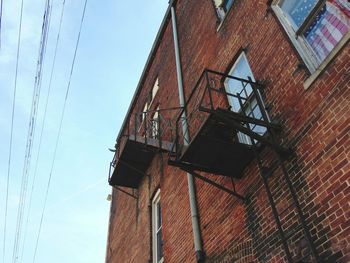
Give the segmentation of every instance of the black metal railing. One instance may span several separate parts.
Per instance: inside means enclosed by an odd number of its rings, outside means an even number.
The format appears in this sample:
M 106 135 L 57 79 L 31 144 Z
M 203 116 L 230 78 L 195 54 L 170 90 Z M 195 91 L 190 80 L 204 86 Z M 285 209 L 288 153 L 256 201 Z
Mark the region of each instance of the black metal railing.
M 129 139 L 134 139 L 142 137 L 146 146 L 150 141 L 157 141 L 159 148 L 163 142 L 172 142 L 176 136 L 175 131 L 175 122 L 178 116 L 183 109 L 179 107 L 174 107 L 172 108 L 152 109 L 145 111 L 137 113 L 132 114 L 129 119 L 125 130 L 121 137 L 125 137 Z
M 109 173 L 109 180 L 110 180 L 116 165 L 121 155 L 128 140 L 136 141 L 151 150 L 157 151 L 162 150 L 164 151 L 173 149 L 172 142 L 175 141 L 176 134 L 175 129 L 175 123 L 182 109 L 181 107 L 174 107 L 172 108 L 152 109 L 130 115 L 122 134 L 119 138 L 116 145 L 115 154 L 110 164 Z
M 209 69 L 205 69 L 200 76 L 189 96 L 175 123 L 175 128 L 176 136 L 173 144 L 175 155 L 175 160 L 181 153 L 184 145 L 190 144 L 191 137 L 195 136 L 207 119 L 209 114 L 220 110 L 230 112 L 242 124 L 243 128 L 249 129 L 258 135 L 263 135 L 271 124 L 266 123 L 263 119 L 263 115 L 266 114 L 262 99 L 259 91 L 264 87 L 262 85 L 254 81 L 248 76 L 246 79 L 233 76 Z M 238 131 L 236 135 L 238 141 L 247 144 L 251 144 L 251 138 L 245 134 Z

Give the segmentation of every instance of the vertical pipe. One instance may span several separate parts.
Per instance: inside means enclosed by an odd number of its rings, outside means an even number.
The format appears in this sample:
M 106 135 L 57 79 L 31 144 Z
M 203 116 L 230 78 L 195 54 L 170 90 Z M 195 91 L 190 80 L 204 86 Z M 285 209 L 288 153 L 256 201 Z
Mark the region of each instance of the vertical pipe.
M 199 221 L 199 217 L 196 199 L 195 186 L 194 178 L 192 174 L 187 173 L 188 184 L 189 198 L 191 214 L 192 222 L 192 226 L 194 239 L 194 243 L 197 261 L 198 262 L 204 262 L 204 254 L 202 246 L 202 240 L 200 230 Z M 184 90 L 183 85 L 182 72 L 181 67 L 180 54 L 178 42 L 177 30 L 175 9 L 172 0 L 171 5 L 171 14 L 173 33 L 174 44 L 176 64 L 177 79 L 178 85 L 179 96 L 180 106 L 183 107 L 185 106 Z M 182 117 L 182 128 L 184 136 L 184 144 L 187 145 L 189 141 L 189 134 L 188 125 L 186 117 L 186 111 L 183 111 Z

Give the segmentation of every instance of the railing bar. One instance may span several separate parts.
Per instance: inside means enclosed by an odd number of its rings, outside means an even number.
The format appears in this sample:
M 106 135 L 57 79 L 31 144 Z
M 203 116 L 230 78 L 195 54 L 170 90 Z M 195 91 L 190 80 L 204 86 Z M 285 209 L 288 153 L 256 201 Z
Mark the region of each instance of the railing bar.
M 252 87 L 253 93 L 256 98 L 257 102 L 258 105 L 262 115 L 263 121 L 267 122 L 268 123 L 269 123 L 269 119 L 266 112 L 265 108 L 264 108 L 261 96 L 257 89 L 255 85 L 253 83 Z M 271 134 L 271 132 L 274 133 L 270 130 L 272 129 L 268 129 Z
M 225 74 L 209 69 L 204 69 L 208 72 L 219 75 L 223 77 L 224 77 L 237 80 L 240 81 L 241 81 L 251 84 L 255 84 L 262 88 L 263 86 L 259 84 L 252 81 L 249 81 L 249 80 L 237 77 Z
M 170 108 L 154 109 L 140 112 L 143 113 L 147 113 L 145 112 L 149 113 L 159 111 L 159 112 L 164 111 L 179 110 L 183 109 L 185 107 L 170 107 Z
M 241 109 L 242 115 L 246 117 L 247 117 L 244 111 L 244 105 L 241 99 L 239 97 L 238 99 Z M 254 141 L 253 143 L 254 138 L 253 140 L 249 135 L 245 134 L 245 136 L 247 136 L 250 141 L 250 142 L 253 146 Z M 249 130 L 251 130 L 249 126 L 249 123 L 247 123 L 246 126 Z
M 136 139 L 137 129 L 137 119 L 136 114 L 135 112 L 134 119 L 134 135 Z
M 210 91 L 210 86 L 208 74 L 206 71 L 206 75 L 205 73 L 207 83 L 206 87 L 208 92 L 210 103 L 211 109 L 213 110 L 214 108 L 212 95 Z M 201 100 L 201 104 L 203 101 L 205 92 L 203 92 L 203 96 Z
M 238 95 L 237 96 L 238 92 L 237 94 L 233 94 L 228 92 L 213 88 L 210 87 L 210 89 L 218 93 L 221 93 L 225 95 L 230 95 L 228 96 L 234 97 L 238 99 L 239 98 L 247 101 L 249 99 L 247 98 L 242 97 Z
M 123 192 L 123 193 L 128 195 L 134 198 L 135 199 L 139 198 L 137 196 L 126 191 L 117 186 L 112 186 L 117 190 Z
M 187 102 L 186 100 L 184 107 L 185 105 L 185 109 L 187 104 L 190 101 L 193 95 L 197 88 L 203 77 L 206 72 L 206 69 L 205 69 L 200 76 L 192 90 L 189 97 L 188 98 Z
M 147 135 L 148 137 L 147 131 L 148 133 L 147 128 L 147 112 L 145 112 L 144 123 L 144 133 L 145 143 L 147 146 Z

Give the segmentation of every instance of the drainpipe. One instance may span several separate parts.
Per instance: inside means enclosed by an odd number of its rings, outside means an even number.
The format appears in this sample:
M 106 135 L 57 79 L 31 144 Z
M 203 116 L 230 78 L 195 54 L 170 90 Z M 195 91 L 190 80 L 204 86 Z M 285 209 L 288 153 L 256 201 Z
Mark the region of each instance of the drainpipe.
M 197 261 L 199 263 L 204 262 L 205 256 L 202 245 L 202 240 L 200 230 L 199 221 L 199 217 L 196 199 L 195 184 L 193 175 L 187 172 L 188 185 L 189 197 L 191 214 L 192 222 L 192 226 L 194 239 L 194 243 Z M 185 101 L 183 84 L 182 73 L 179 48 L 177 32 L 176 18 L 175 9 L 173 3 L 175 1 L 171 1 L 171 14 L 173 33 L 174 44 L 176 65 L 177 78 L 179 95 L 180 106 L 183 107 L 185 106 Z M 184 136 L 184 145 L 187 145 L 189 141 L 189 134 L 188 125 L 186 117 L 186 112 L 184 111 L 182 116 L 182 128 Z

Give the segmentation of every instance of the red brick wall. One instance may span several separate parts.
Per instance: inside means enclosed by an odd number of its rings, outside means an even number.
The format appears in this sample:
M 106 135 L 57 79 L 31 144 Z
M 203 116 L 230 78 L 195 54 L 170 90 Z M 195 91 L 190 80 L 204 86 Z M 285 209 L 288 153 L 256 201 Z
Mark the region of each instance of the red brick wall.
M 316 245 L 323 259 L 333 262 L 350 262 L 350 150 L 350 47 L 347 43 L 309 89 L 305 90 L 303 84 L 310 74 L 304 69 L 298 70 L 298 64 L 302 63 L 274 14 L 266 14 L 266 1 L 248 1 L 236 0 L 219 31 L 217 29 L 216 17 L 211 1 L 191 1 L 179 0 L 176 8 L 185 92 L 188 95 L 205 67 L 225 73 L 242 48 L 246 48 L 246 54 L 256 79 L 266 83 L 263 95 L 272 120 L 277 121 L 283 125 L 282 145 L 294 148 L 294 156 L 286 164 Z M 107 253 L 107 262 L 147 262 L 152 258 L 150 230 L 150 206 L 153 195 L 160 186 L 163 224 L 164 256 L 166 262 L 195 262 L 186 173 L 167 164 L 167 154 L 157 154 L 137 191 L 138 199 L 134 199 L 118 191 L 114 191 L 111 212 L 111 220 Z M 234 182 L 238 193 L 249 197 L 249 201 L 243 202 L 203 182 L 196 180 L 197 195 L 204 248 L 208 262 L 232 262 L 234 257 L 240 262 L 285 262 L 285 255 L 279 240 L 277 229 L 262 181 L 259 175 L 256 161 L 252 161 L 245 171 L 243 178 Z M 167 108 L 179 105 L 171 23 L 169 22 L 145 79 L 133 112 L 141 112 L 149 91 L 158 76 L 160 88 L 151 108 Z M 277 201 L 278 209 L 288 206 L 291 198 L 286 187 L 281 171 L 277 170 L 269 181 Z M 282 223 L 292 229 L 297 221 L 294 211 L 287 211 L 282 218 Z M 232 187 L 230 179 L 211 175 L 204 175 L 228 188 Z M 276 158 L 269 149 L 263 149 L 262 154 L 266 163 L 270 163 Z M 301 235 L 296 235 L 291 244 L 292 252 L 296 254 L 300 246 Z

